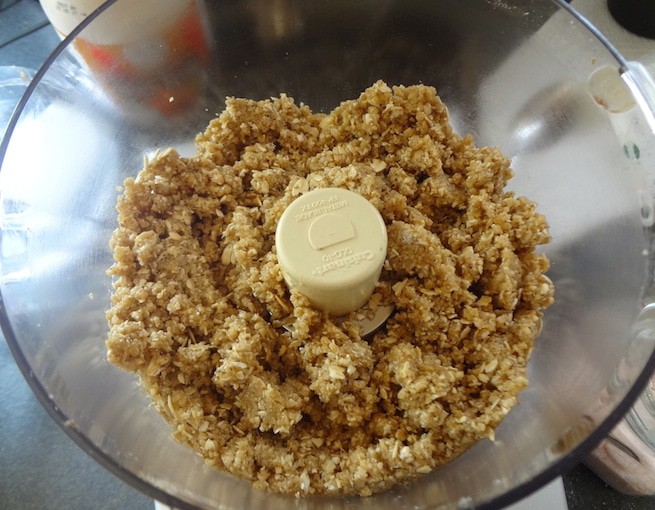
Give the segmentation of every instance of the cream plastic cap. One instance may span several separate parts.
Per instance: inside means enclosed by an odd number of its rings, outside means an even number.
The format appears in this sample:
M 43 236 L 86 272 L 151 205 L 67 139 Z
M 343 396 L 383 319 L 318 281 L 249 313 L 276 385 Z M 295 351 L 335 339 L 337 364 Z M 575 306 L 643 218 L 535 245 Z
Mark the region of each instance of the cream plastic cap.
M 333 315 L 343 315 L 362 307 L 370 297 L 378 280 L 387 252 L 387 235 L 384 221 L 375 207 L 359 194 L 341 188 L 320 188 L 302 195 L 290 204 L 281 216 L 276 232 L 276 247 L 278 260 L 288 286 L 302 293 L 318 308 Z

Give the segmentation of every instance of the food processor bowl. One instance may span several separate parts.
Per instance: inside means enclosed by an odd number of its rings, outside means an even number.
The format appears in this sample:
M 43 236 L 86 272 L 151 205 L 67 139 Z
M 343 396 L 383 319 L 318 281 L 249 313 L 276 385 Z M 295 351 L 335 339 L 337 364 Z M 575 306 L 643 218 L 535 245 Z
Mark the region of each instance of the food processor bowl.
M 67 37 L 38 72 L 14 114 L 0 148 L 0 297 L 0 322 L 14 358 L 40 401 L 74 441 L 110 471 L 154 498 L 178 508 L 376 508 L 496 508 L 518 500 L 577 463 L 619 421 L 643 387 L 655 364 L 655 297 L 653 282 L 653 164 L 653 82 L 638 64 L 628 63 L 564 2 L 497 0 L 383 0 L 314 2 L 309 0 L 194 1 L 132 4 L 127 0 L 113 0 L 103 5 Z M 391 84 L 434 85 L 449 110 L 455 130 L 472 134 L 477 145 L 498 146 L 511 160 L 515 175 L 508 188 L 535 201 L 551 225 L 552 242 L 542 248 L 551 260 L 549 275 L 555 285 L 555 303 L 545 313 L 544 324 L 528 366 L 529 385 L 490 441 L 485 439 L 452 462 L 412 482 L 369 497 L 294 497 L 271 494 L 253 488 L 250 483 L 206 466 L 198 454 L 172 440 L 170 428 L 150 405 L 135 376 L 107 363 L 105 311 L 110 307 L 111 279 L 105 274 L 113 259 L 108 240 L 117 225 L 115 206 L 123 180 L 141 170 L 143 157 L 172 146 L 189 155 L 193 138 L 222 108 L 226 96 L 262 99 L 285 93 L 319 111 L 329 111 L 344 100 L 353 98 L 380 78 Z M 590 76 L 604 68 L 630 85 L 632 104 L 615 112 L 589 88 Z M 121 31 L 106 29 L 119 19 Z

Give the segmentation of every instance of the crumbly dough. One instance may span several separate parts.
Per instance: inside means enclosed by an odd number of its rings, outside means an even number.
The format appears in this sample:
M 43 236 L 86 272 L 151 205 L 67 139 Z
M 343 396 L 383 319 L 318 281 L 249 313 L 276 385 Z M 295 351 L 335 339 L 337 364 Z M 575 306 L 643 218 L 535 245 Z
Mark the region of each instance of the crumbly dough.
M 159 411 L 172 425 L 175 438 L 198 451 L 208 464 L 252 480 L 257 487 L 288 494 L 371 494 L 428 472 L 456 457 L 483 437 L 493 439 L 494 431 L 527 384 L 526 364 L 541 324 L 541 311 L 553 301 L 553 284 L 545 275 L 549 261 L 534 246 L 549 242 L 548 225 L 533 203 L 503 190 L 511 174 L 509 161 L 495 148 L 476 147 L 470 136 L 457 136 L 449 124 L 447 110 L 433 88 L 425 86 L 391 87 L 378 81 L 357 99 L 344 102 L 329 114 L 315 113 L 286 96 L 264 101 L 228 98 L 225 111 L 197 138 L 197 156 L 184 159 L 170 148 L 148 162 L 136 179 L 128 178 L 118 202 L 119 225 L 110 243 L 116 260 L 108 273 L 115 278 L 109 321 L 108 360 L 137 375 Z M 388 228 L 388 252 L 381 278 L 368 308 L 392 302 L 396 311 L 372 338 L 361 338 L 357 313 L 335 320 L 313 309 L 302 295 L 288 292 L 277 262 L 274 242 L 275 226 L 285 208 L 301 193 L 327 186 L 347 188 L 364 196 L 379 210 Z

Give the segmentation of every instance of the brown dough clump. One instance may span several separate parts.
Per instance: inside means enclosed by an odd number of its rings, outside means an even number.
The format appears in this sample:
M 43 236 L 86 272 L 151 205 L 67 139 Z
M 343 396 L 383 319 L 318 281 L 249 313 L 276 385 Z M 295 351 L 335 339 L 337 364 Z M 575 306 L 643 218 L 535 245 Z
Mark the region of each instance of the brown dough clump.
M 370 494 L 429 471 L 455 458 L 483 437 L 493 438 L 493 430 L 517 401 L 518 393 L 527 386 L 526 365 L 541 324 L 541 310 L 553 302 L 553 284 L 544 274 L 548 267 L 546 256 L 535 253 L 535 246 L 549 241 L 548 225 L 530 201 L 503 190 L 511 174 L 508 160 L 497 149 L 475 146 L 471 138 L 453 134 L 446 109 L 433 88 L 425 86 L 392 87 L 378 81 L 357 99 L 345 102 L 328 114 L 315 113 L 286 96 L 264 101 L 228 98 L 225 111 L 196 139 L 198 156 L 186 159 L 169 149 L 148 163 L 136 179 L 127 179 L 118 204 L 119 224 L 111 243 L 116 261 L 109 272 L 115 279 L 109 322 L 108 357 L 111 362 L 138 375 L 158 410 L 172 424 L 175 438 L 197 450 L 210 465 L 252 480 L 257 487 L 289 494 Z M 336 321 L 313 309 L 302 295 L 288 292 L 277 262 L 274 241 L 275 227 L 284 209 L 301 193 L 320 187 L 343 187 L 363 195 L 379 210 L 388 228 L 388 252 L 381 279 L 368 308 L 393 302 L 396 312 L 372 338 L 361 339 L 357 312 Z M 293 334 L 279 326 L 291 323 Z

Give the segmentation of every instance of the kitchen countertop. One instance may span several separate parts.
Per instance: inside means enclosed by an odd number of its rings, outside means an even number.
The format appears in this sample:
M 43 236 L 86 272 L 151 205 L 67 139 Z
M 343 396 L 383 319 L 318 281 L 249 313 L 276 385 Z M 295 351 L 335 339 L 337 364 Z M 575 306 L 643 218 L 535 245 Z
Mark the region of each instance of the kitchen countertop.
M 0 414 L 3 418 L 0 434 L 0 500 L 2 508 L 23 509 L 133 509 L 153 509 L 152 500 L 124 483 L 108 472 L 82 451 L 51 419 L 34 396 L 16 366 L 4 340 L 0 340 Z M 16 2 L 5 2 L 6 7 L 0 10 L 0 66 L 14 65 L 35 69 L 40 66 L 59 40 L 35 0 L 20 0 Z M 583 465 L 579 465 L 563 477 L 569 510 L 621 509 L 626 510 L 655 509 L 655 497 L 630 497 L 615 491 Z

